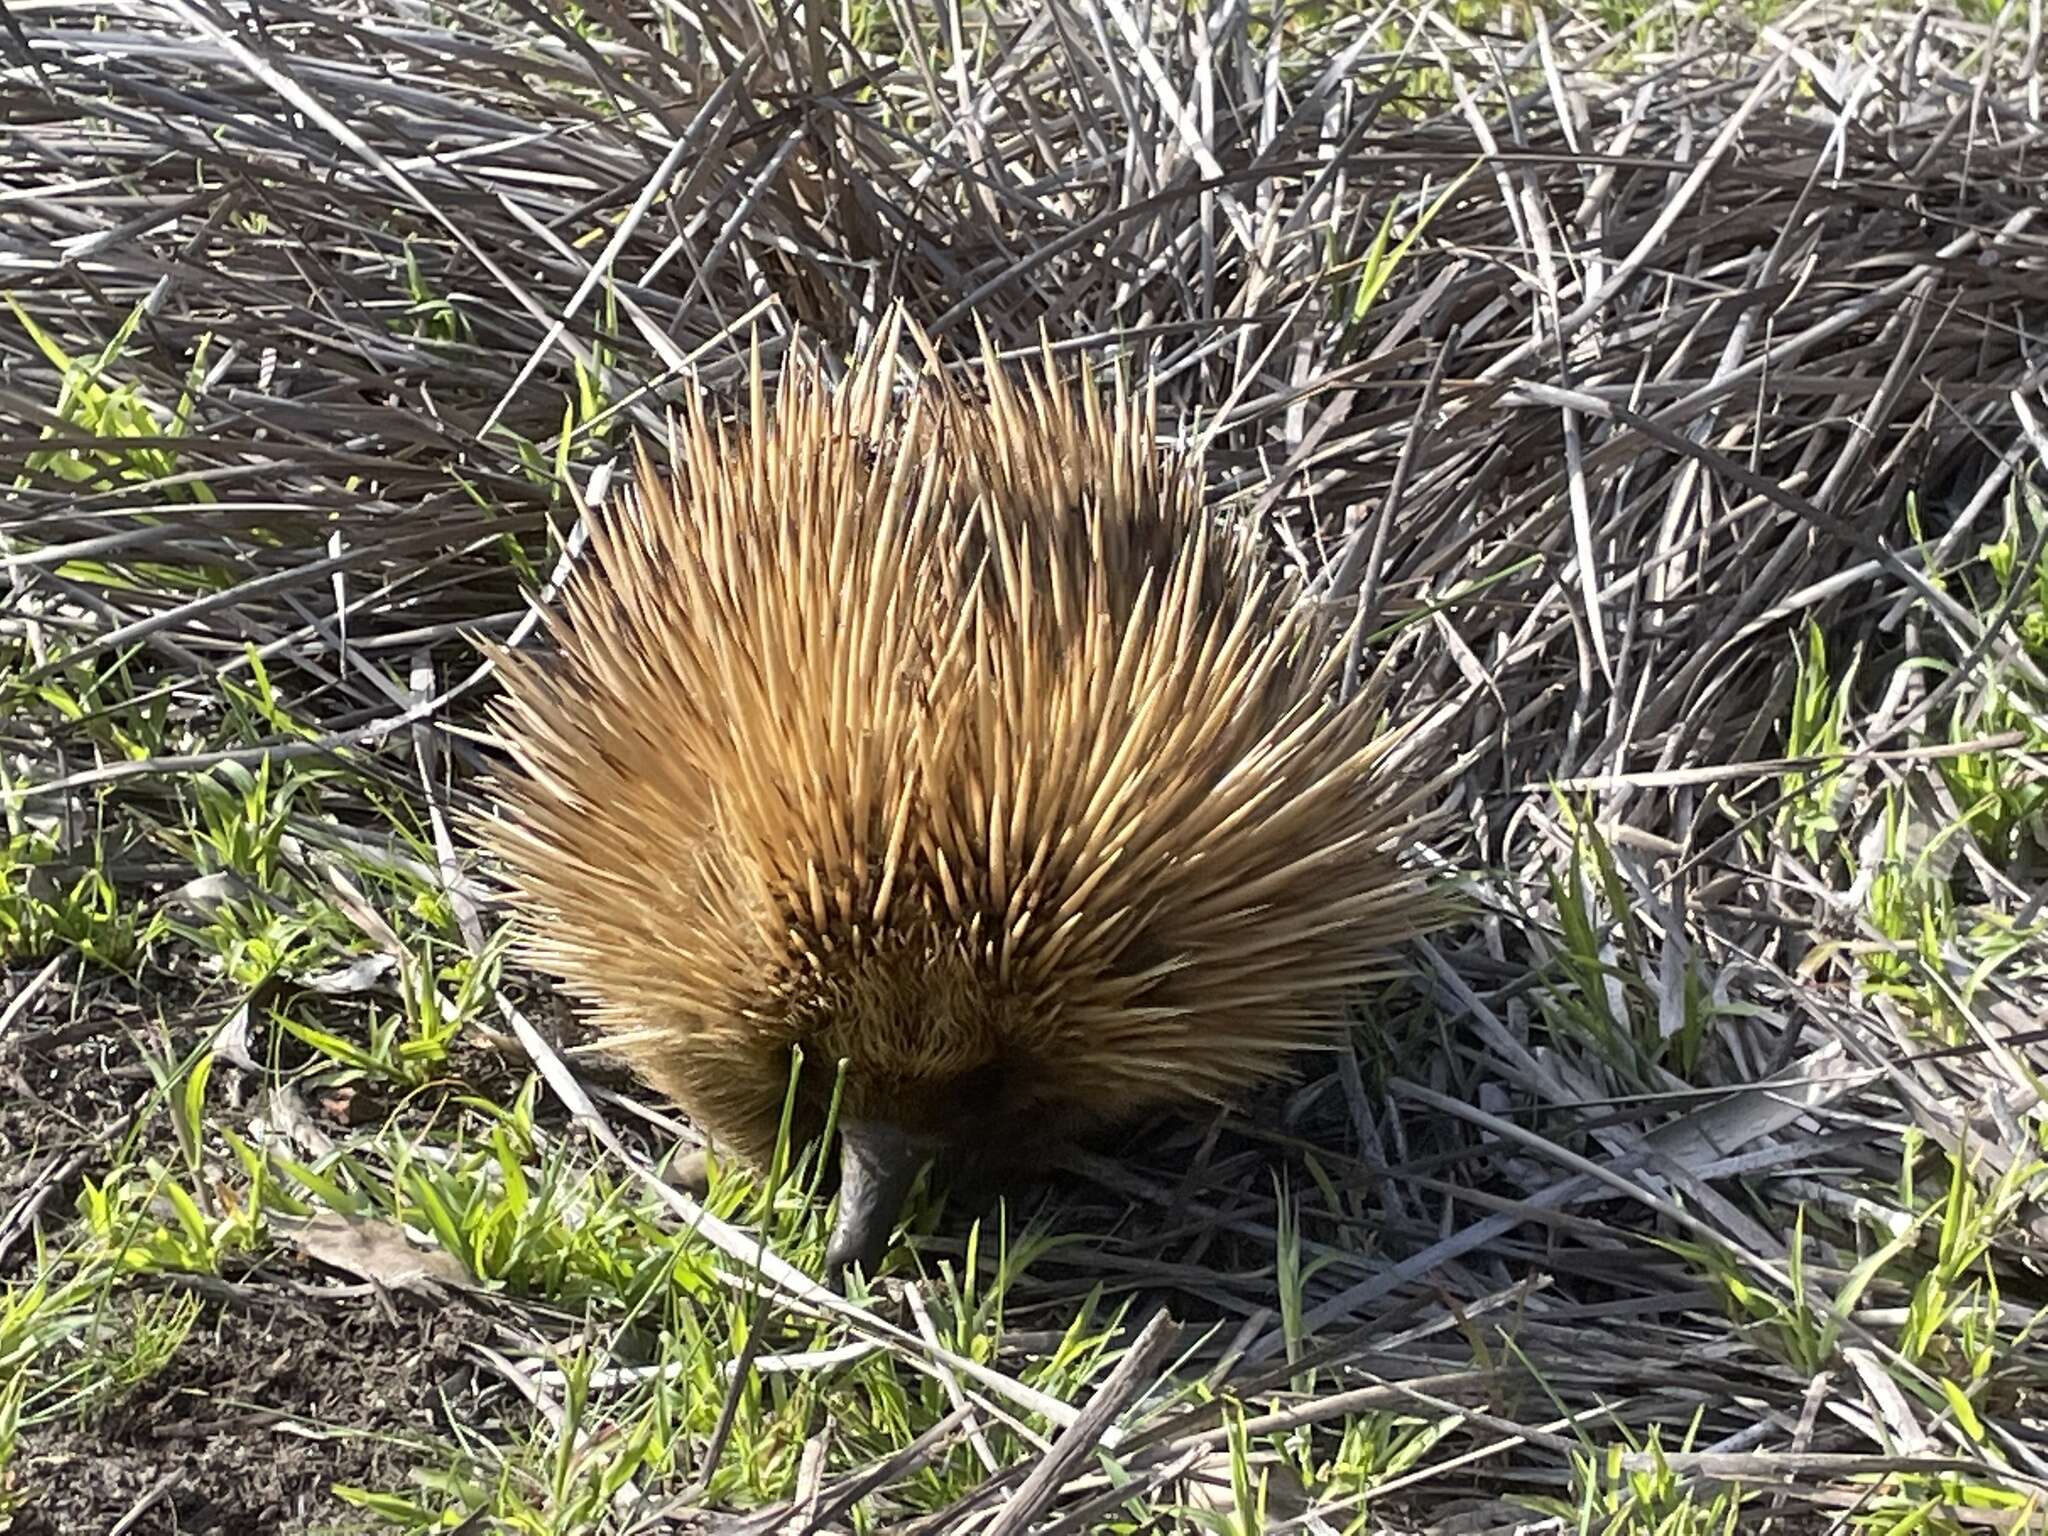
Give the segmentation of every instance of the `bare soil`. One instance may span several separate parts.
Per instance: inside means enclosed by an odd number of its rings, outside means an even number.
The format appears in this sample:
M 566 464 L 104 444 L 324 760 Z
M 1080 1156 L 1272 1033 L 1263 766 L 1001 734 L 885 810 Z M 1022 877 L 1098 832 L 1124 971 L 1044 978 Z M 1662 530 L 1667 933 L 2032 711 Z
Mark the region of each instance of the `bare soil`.
M 121 1288 L 104 1326 L 110 1342 L 126 1336 L 124 1313 L 180 1290 L 199 1297 L 199 1314 L 169 1363 L 86 1423 L 68 1420 L 25 1427 L 9 1472 L 28 1500 L 8 1529 L 11 1536 L 106 1531 L 295 1536 L 366 1529 L 372 1522 L 332 1493 L 336 1483 L 400 1491 L 429 1437 L 445 1443 L 452 1415 L 477 1424 L 473 1362 L 463 1345 L 487 1335 L 488 1320 L 463 1303 L 376 1292 L 309 1263 L 271 1258 L 257 1271 L 233 1278 L 141 1277 Z M 150 1104 L 155 1082 L 138 1049 L 177 1056 L 191 1049 L 218 1014 L 199 1003 L 186 1023 L 168 1022 L 161 997 L 143 1012 L 120 983 L 94 982 L 88 996 L 56 988 L 18 1019 L 0 1050 L 0 1282 L 19 1279 L 35 1250 L 31 1226 L 58 1252 L 71 1232 L 81 1182 L 104 1174 L 131 1124 L 141 1147 L 173 1159 L 176 1145 L 166 1117 Z M 246 1086 L 224 1067 L 218 1090 L 231 1098 Z
M 332 1493 L 335 1482 L 390 1490 L 404 1487 L 419 1441 L 447 1430 L 448 1416 L 474 1394 L 473 1370 L 462 1345 L 483 1333 L 483 1320 L 466 1310 L 398 1300 L 285 1301 L 209 1301 L 173 1361 L 95 1424 L 41 1427 L 25 1435 L 15 1469 L 33 1497 L 14 1527 L 25 1536 L 107 1530 L 147 1500 L 133 1533 L 307 1533 L 363 1529 L 366 1518 Z

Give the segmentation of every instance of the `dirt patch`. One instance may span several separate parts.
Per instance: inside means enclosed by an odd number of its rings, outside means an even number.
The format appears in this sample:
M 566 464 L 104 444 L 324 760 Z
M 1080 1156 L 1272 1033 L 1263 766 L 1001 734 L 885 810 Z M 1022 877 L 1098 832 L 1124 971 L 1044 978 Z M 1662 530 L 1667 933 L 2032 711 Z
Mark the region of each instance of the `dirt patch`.
M 331 1493 L 335 1483 L 402 1490 L 421 1441 L 446 1434 L 450 1413 L 463 1414 L 477 1387 L 463 1343 L 484 1336 L 484 1320 L 459 1307 L 350 1298 L 329 1302 L 208 1302 L 171 1363 L 90 1426 L 43 1426 L 25 1434 L 13 1469 L 31 1496 L 14 1529 L 27 1536 L 107 1529 L 149 1499 L 148 1508 L 127 1530 L 137 1533 L 275 1533 L 279 1535 L 364 1529 L 367 1519 Z
M 134 1512 L 124 1531 L 296 1536 L 373 1529 L 376 1523 L 332 1494 L 336 1483 L 403 1492 L 413 1466 L 439 1461 L 453 1415 L 476 1424 L 476 1382 L 464 1342 L 485 1338 L 488 1324 L 471 1308 L 400 1295 L 382 1299 L 349 1286 L 309 1295 L 301 1286 L 321 1271 L 290 1260 L 265 1262 L 237 1280 L 140 1279 L 117 1286 L 106 1326 L 107 1348 L 119 1348 L 134 1310 L 186 1286 L 201 1299 L 197 1318 L 169 1363 L 85 1424 L 69 1419 L 25 1429 L 7 1472 L 28 1497 L 8 1536 L 111 1530 Z M 202 1047 L 228 1007 L 217 991 L 192 978 L 156 976 L 147 992 L 122 978 L 90 972 L 45 986 L 15 1018 L 0 1049 L 0 1280 L 17 1279 L 36 1252 L 35 1231 L 57 1252 L 71 1233 L 81 1180 L 102 1177 L 122 1147 L 176 1161 L 177 1143 L 143 1050 L 175 1063 Z M 388 1113 L 387 1094 L 372 1080 L 325 1094 L 317 1071 L 299 1081 L 309 1110 L 332 1134 Z M 451 1059 L 443 1092 L 511 1091 L 514 1069 L 494 1052 L 464 1043 Z M 269 1079 L 221 1063 L 209 1088 L 210 1107 L 243 1126 Z M 429 1094 L 406 1110 L 426 1120 L 436 1107 Z M 0 983 L 27 981 L 9 970 Z
M 133 1131 L 139 1146 L 154 1150 L 172 1145 L 170 1126 L 137 1118 L 154 1091 L 154 1081 L 134 1042 L 154 1035 L 160 1055 L 177 1048 L 178 1027 L 162 1024 L 162 1009 L 145 1009 L 127 978 L 95 974 L 81 982 L 42 986 L 14 1018 L 0 1047 L 0 1281 L 16 1279 L 34 1251 L 33 1230 L 52 1236 L 71 1217 L 83 1178 L 102 1176 L 117 1147 Z M 0 969 L 0 997 L 18 996 L 30 983 L 33 970 Z

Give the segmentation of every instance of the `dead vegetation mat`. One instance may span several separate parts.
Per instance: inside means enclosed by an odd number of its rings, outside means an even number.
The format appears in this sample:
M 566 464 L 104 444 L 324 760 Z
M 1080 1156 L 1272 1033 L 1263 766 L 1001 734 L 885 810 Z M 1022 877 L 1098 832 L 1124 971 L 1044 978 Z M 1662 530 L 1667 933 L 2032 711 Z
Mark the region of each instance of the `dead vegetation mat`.
M 10 803 L 61 824 L 48 879 L 100 858 L 137 902 L 190 894 L 193 872 L 132 828 L 165 824 L 192 778 L 227 765 L 340 760 L 348 774 L 288 829 L 320 852 L 430 868 L 447 814 L 470 799 L 483 754 L 458 733 L 492 685 L 464 643 L 528 626 L 579 510 L 618 470 L 627 435 L 700 386 L 730 400 L 756 336 L 772 365 L 794 335 L 838 354 L 900 302 L 954 352 L 1037 348 L 1144 369 L 1158 384 L 1164 428 L 1205 442 L 1219 493 L 1375 643 L 1403 648 L 1401 708 L 1457 703 L 1456 745 L 1473 755 L 1435 858 L 1469 873 L 1480 915 L 1417 953 L 1417 981 L 1376 1001 L 1359 1055 L 1249 1120 L 1083 1163 L 1056 1208 L 1089 1237 L 1021 1281 L 1013 1308 L 1054 1317 L 1093 1286 L 1226 1326 L 1180 1365 L 1266 1430 L 1324 1433 L 1354 1410 L 1399 1409 L 1456 1421 L 1376 1502 L 1308 1500 L 1267 1529 L 1342 1529 L 1364 1504 L 1393 1528 L 1509 1528 L 1535 1495 L 1578 1498 L 1577 1458 L 1657 1429 L 1679 1490 L 1746 1489 L 1745 1515 L 1798 1528 L 1925 1505 L 2008 1525 L 2047 1485 L 2040 1161 L 2043 824 L 1977 814 L 1958 763 L 2023 796 L 2044 775 L 2044 639 L 2023 580 L 2000 586 L 1980 548 L 2004 539 L 2014 569 L 2042 567 L 2048 288 L 2039 22 L 1812 9 L 1756 33 L 1675 12 L 1608 34 L 1590 17 L 1509 34 L 1333 7 L 1323 25 L 1278 24 L 1266 7 L 984 6 L 953 25 L 876 7 L 858 43 L 811 8 L 463 7 L 47 1 L 10 7 L 0 205 L 0 642 L 28 692 L 1 727 Z M 1989 1365 L 1965 1371 L 1902 1340 L 1944 1257 L 1911 1174 L 1945 1184 L 1946 1156 L 1997 1211 L 1949 1298 L 1991 1296 Z M 1091 1460 L 1029 1454 L 953 1506 L 891 1527 L 1080 1530 L 1107 1507 Z M 1221 1444 L 1222 1410 L 1147 1390 L 1104 1403 L 1133 1426 L 1135 1491 L 1166 1498 Z M 170 745 L 138 755 L 108 714 L 31 708 L 38 678 L 163 701 Z M 226 1392 L 206 1349 L 253 1359 L 269 1336 L 218 1335 L 163 1391 Z M 69 985 L 33 955 L 9 963 L 14 994 Z M 1275 1277 L 1284 1238 L 1308 1265 L 1295 1301 Z M 140 1496 L 49 1506 L 82 1523 Z

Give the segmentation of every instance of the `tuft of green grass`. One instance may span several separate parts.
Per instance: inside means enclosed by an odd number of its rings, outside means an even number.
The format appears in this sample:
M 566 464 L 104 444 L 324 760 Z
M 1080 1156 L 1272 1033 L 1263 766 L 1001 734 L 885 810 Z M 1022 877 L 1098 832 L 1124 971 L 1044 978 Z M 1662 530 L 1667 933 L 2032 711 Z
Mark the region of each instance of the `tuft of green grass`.
M 1621 1438 L 1602 1450 L 1571 1453 L 1571 1497 L 1529 1496 L 1527 1504 L 1557 1520 L 1572 1536 L 1736 1536 L 1758 1501 L 1755 1492 L 1738 1485 L 1708 1486 L 1675 1470 L 1662 1444 L 1661 1427 L 1654 1424 L 1640 1440 L 1624 1431 Z M 1676 1448 L 1681 1453 L 1692 1451 L 1699 1427 L 1697 1418 L 1685 1426 Z

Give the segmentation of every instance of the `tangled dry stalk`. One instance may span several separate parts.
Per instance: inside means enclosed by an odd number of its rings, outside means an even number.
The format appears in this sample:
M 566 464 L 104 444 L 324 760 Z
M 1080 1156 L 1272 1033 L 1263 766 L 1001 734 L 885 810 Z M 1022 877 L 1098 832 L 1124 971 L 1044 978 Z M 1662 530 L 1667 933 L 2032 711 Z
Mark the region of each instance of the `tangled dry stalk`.
M 525 634 L 521 584 L 539 584 L 626 445 L 688 381 L 730 392 L 756 332 L 771 363 L 796 332 L 845 352 L 899 300 L 946 346 L 1122 355 L 1157 378 L 1168 429 L 1204 443 L 1220 488 L 1337 607 L 1374 616 L 1373 645 L 1406 649 L 1402 706 L 1456 700 L 1474 753 L 1440 857 L 1474 872 L 1483 918 L 1420 953 L 1420 984 L 1376 1003 L 1385 1052 L 1301 1087 L 1266 1125 L 1223 1124 L 1082 1170 L 1055 1221 L 1096 1238 L 1043 1260 L 1008 1306 L 1050 1318 L 1095 1284 L 1226 1325 L 1196 1352 L 1102 1387 L 1134 1486 L 1110 1489 L 1063 1437 L 906 1528 L 1072 1531 L 1143 1492 L 1186 1492 L 1239 1432 L 1220 1408 L 1151 1391 L 1167 1363 L 1244 1406 L 1253 1438 L 1397 1410 L 1456 1427 L 1370 1495 L 1375 1520 L 1484 1529 L 1528 1516 L 1511 1498 L 1577 1490 L 1572 1455 L 1660 1433 L 1681 1489 L 1764 1488 L 1745 1509 L 1789 1521 L 2047 1492 L 2039 1193 L 2046 676 L 2023 578 L 1998 589 L 1977 552 L 2005 537 L 2013 570 L 2041 570 L 2048 457 L 2048 228 L 2040 25 L 1807 8 L 1750 33 L 1663 7 L 1610 30 L 1583 16 L 1510 37 L 1473 14 L 1332 8 L 1314 29 L 1245 5 L 1168 13 L 1105 0 L 960 9 L 682 6 L 527 8 L 45 1 L 11 7 L 0 261 L 8 633 L 36 669 L 124 657 L 184 726 L 176 750 L 123 761 L 85 719 L 0 724 L 44 811 L 119 788 L 146 799 L 215 764 L 331 753 L 413 804 L 464 803 L 479 754 L 454 733 L 489 688 L 461 636 Z M 1955 1405 L 1952 1361 L 1904 1338 L 1934 1229 L 1901 1176 L 1930 1145 L 1963 1162 L 1983 1210 L 1997 1357 Z M 308 735 L 223 743 L 221 678 L 249 678 L 253 655 Z M 306 838 L 410 857 L 363 796 Z M 1363 1496 L 1290 1510 L 1266 1529 L 1342 1529 Z M 2036 820 L 1976 815 L 1967 788 L 1987 776 Z M 893 1479 L 972 1429 L 960 1412 Z

